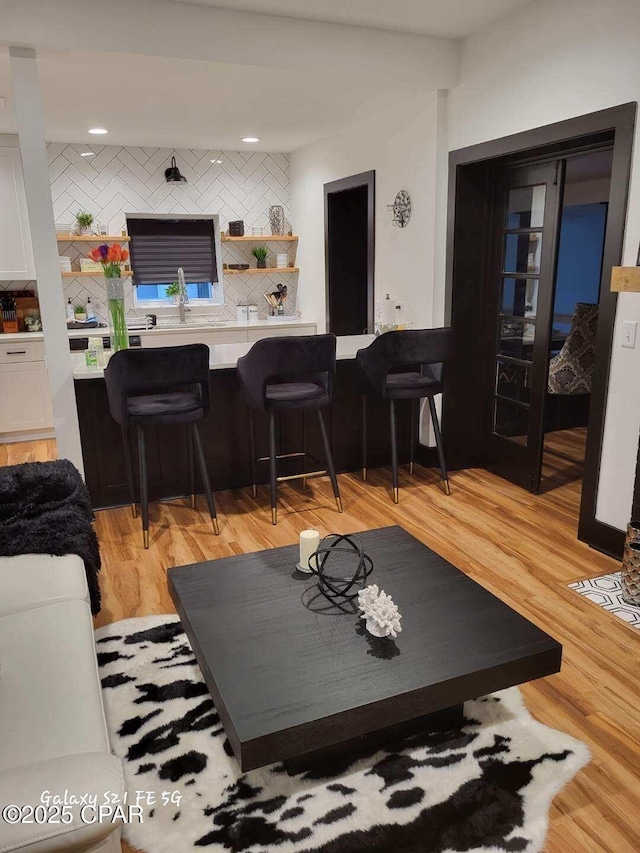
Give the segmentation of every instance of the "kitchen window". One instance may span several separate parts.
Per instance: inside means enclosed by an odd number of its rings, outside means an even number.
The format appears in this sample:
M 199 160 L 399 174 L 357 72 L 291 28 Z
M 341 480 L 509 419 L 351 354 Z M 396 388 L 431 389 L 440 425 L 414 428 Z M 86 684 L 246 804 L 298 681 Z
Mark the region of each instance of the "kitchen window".
M 184 270 L 188 298 L 190 303 L 201 304 L 222 304 L 224 300 L 221 270 L 219 266 L 220 251 L 219 242 L 218 217 L 187 216 L 179 218 L 172 216 L 149 216 L 127 215 L 127 225 L 130 238 L 131 262 L 133 273 L 135 304 L 141 307 L 171 307 L 175 300 L 167 291 L 171 284 L 177 281 L 179 266 Z

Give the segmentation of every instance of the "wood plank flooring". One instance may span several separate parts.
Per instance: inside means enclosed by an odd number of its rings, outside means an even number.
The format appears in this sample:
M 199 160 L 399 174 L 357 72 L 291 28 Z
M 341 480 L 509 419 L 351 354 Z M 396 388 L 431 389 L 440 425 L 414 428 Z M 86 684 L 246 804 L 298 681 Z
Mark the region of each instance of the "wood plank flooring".
M 323 533 L 355 531 L 397 523 L 564 644 L 562 673 L 523 687 L 526 703 L 535 717 L 588 743 L 593 761 L 553 800 L 546 853 L 639 853 L 640 837 L 640 632 L 566 589 L 566 584 L 576 578 L 616 571 L 617 562 L 588 548 L 576 538 L 580 482 L 575 480 L 536 497 L 481 469 L 452 473 L 450 498 L 444 495 L 436 472 L 417 466 L 414 479 L 401 471 L 399 506 L 390 500 L 390 473 L 386 470 L 370 470 L 370 482 L 364 485 L 357 474 L 339 476 L 345 513 L 337 514 L 328 481 L 312 481 L 306 494 L 297 486 L 282 487 L 278 526 L 271 526 L 267 490 L 260 488 L 257 502 L 251 499 L 250 490 L 216 493 L 221 535 L 214 537 L 202 496 L 193 512 L 183 500 L 151 505 L 151 548 L 144 552 L 139 519 L 133 519 L 128 508 L 97 512 L 96 525 L 103 557 L 102 583 L 104 606 L 96 626 L 127 617 L 174 612 L 165 581 L 167 567 L 296 542 L 299 530 L 313 525 Z M 50 441 L 26 445 L 0 446 L 0 464 L 53 457 L 56 451 Z

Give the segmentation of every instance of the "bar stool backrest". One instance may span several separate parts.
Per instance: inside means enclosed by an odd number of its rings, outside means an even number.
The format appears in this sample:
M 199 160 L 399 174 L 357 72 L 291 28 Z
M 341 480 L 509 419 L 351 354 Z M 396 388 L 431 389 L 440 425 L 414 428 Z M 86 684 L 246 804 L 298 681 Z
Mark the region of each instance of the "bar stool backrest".
M 450 360 L 453 354 L 453 329 L 448 327 L 434 329 L 393 331 L 380 335 L 367 347 L 359 350 L 356 355 L 356 359 L 371 386 L 371 390 L 380 397 L 386 397 L 386 381 L 388 373 L 399 372 L 404 368 L 434 365 L 441 365 L 436 377 L 442 382 L 446 362 Z
M 111 415 L 117 423 L 125 427 L 129 425 L 128 398 L 134 396 L 175 392 L 186 388 L 200 397 L 205 417 L 209 410 L 209 346 L 199 343 L 181 346 L 154 348 L 137 348 L 118 351 L 112 355 L 104 372 L 104 376 Z
M 303 379 L 317 382 L 323 386 L 331 398 L 335 373 L 336 351 L 336 336 L 332 334 L 274 337 L 261 339 L 255 343 L 246 355 L 238 359 L 237 366 L 239 377 L 242 385 L 246 404 L 253 409 L 266 409 L 266 385 L 281 381 L 299 381 Z

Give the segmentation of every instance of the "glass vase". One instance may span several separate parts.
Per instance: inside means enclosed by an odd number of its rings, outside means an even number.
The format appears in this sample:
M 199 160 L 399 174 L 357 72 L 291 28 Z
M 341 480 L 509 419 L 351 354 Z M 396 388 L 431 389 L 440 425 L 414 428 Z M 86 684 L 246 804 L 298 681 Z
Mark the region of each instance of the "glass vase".
M 110 335 L 112 352 L 116 352 L 128 348 L 129 340 L 126 322 L 124 295 L 124 286 L 122 277 L 105 277 L 105 286 L 107 303 L 109 315 Z

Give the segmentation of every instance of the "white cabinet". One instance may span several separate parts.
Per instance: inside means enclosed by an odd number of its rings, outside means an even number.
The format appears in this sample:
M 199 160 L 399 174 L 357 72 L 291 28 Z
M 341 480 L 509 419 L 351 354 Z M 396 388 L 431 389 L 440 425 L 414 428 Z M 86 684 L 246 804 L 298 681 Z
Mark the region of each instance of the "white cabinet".
M 22 167 L 19 149 L 10 147 L 0 147 L 0 280 L 27 280 L 35 278 L 35 272 L 22 172 Z
M 10 434 L 22 434 L 49 429 L 53 426 L 52 406 L 44 353 L 44 344 L 42 340 L 24 340 L 25 336 L 0 335 L 0 432 L 1 440 L 13 440 Z
M 246 333 L 239 333 L 234 330 L 187 330 L 177 330 L 174 334 L 168 333 L 162 333 L 142 335 L 142 348 L 156 347 L 179 346 L 197 343 L 204 343 L 210 346 L 217 344 L 230 343 L 246 340 Z
M 9 433 L 16 432 L 23 433 L 51 428 L 53 424 L 53 418 L 47 374 L 44 362 L 22 362 L 14 364 L 0 364 L 0 433 Z
M 248 342 L 252 343 L 267 337 L 288 336 L 303 336 L 316 334 L 316 324 L 305 326 L 294 324 L 290 327 L 283 325 L 274 324 L 274 328 L 253 331 L 249 331 L 247 337 Z

